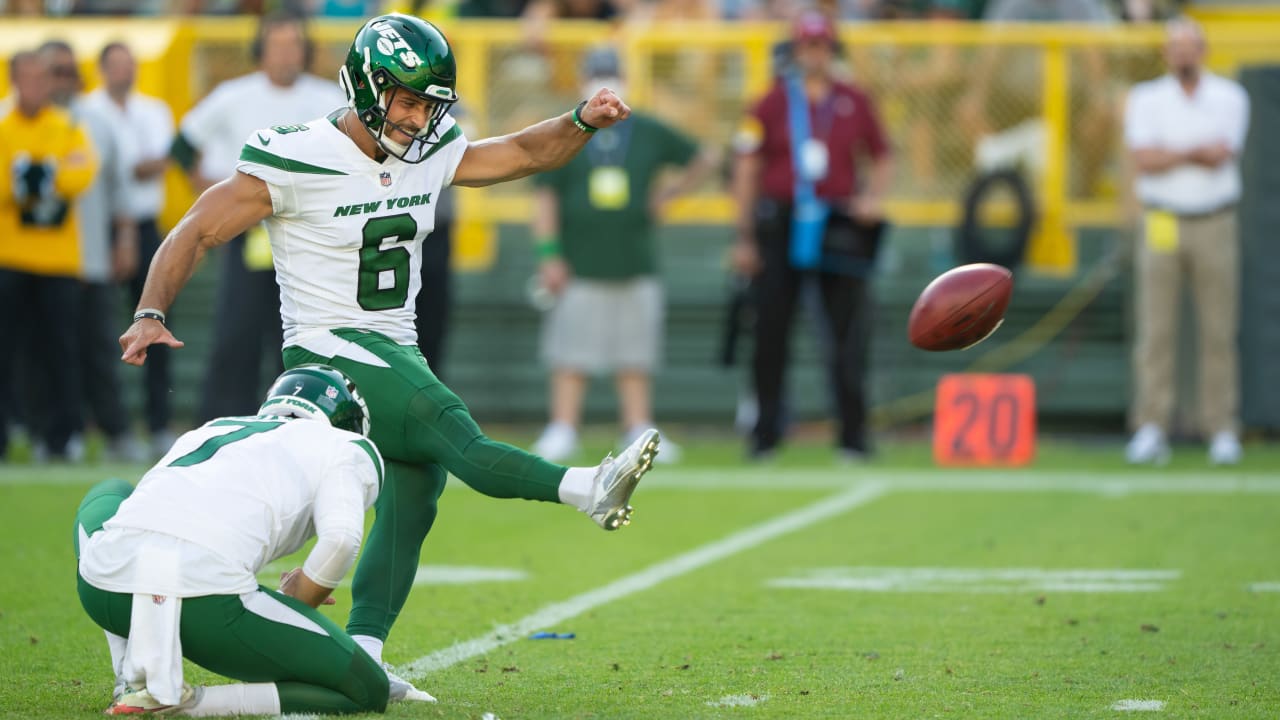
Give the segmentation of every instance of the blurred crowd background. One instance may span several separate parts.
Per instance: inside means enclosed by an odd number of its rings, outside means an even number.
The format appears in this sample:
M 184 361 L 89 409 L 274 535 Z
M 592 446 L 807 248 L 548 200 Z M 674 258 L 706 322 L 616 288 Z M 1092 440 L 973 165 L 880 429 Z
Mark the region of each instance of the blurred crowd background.
M 784 66 L 791 23 L 802 10 L 818 11 L 838 25 L 837 72 L 875 100 L 895 164 L 885 204 L 889 230 L 871 279 L 877 308 L 870 326 L 869 422 L 875 432 L 927 428 L 933 386 L 941 372 L 976 370 L 1026 372 L 1036 378 L 1043 427 L 1121 435 L 1125 430 L 1133 383 L 1133 252 L 1141 212 L 1122 136 L 1126 95 L 1134 85 L 1165 73 L 1163 21 L 1185 13 L 1201 20 L 1208 40 L 1207 68 L 1244 84 L 1254 103 L 1239 211 L 1242 253 L 1240 356 L 1243 427 L 1261 437 L 1280 429 L 1280 398 L 1270 382 L 1280 338 L 1273 326 L 1280 263 L 1271 230 L 1278 219 L 1268 195 L 1280 187 L 1280 149 L 1272 138 L 1280 122 L 1280 6 L 1185 4 L 1170 0 L 426 0 L 421 2 L 358 0 L 0 0 L 0 55 L 5 60 L 58 40 L 75 59 L 72 67 L 55 67 L 87 94 L 110 81 L 113 42 L 137 62 L 132 89 L 162 101 L 174 125 L 217 85 L 255 69 L 251 46 L 262 14 L 288 12 L 307 18 L 309 71 L 333 79 L 356 28 L 367 16 L 394 11 L 418 14 L 440 25 L 455 46 L 466 131 L 473 138 L 507 133 L 571 108 L 580 99 L 582 59 L 604 45 L 615 51 L 625 69 L 626 100 L 716 152 L 723 162 L 696 187 L 663 208 L 656 236 L 666 297 L 665 354 L 653 382 L 656 419 L 691 436 L 744 428 L 745 370 L 724 347 L 736 282 L 725 258 L 734 237 L 734 206 L 729 188 L 734 142 L 746 116 Z M 482 423 L 540 423 L 547 415 L 546 369 L 538 361 L 537 340 L 541 320 L 531 181 L 458 192 L 451 227 L 453 283 L 447 353 L 439 368 Z M 76 434 L 107 435 L 104 453 L 140 460 L 199 419 L 199 391 L 209 377 L 217 262 L 206 262 L 173 311 L 175 332 L 188 346 L 173 354 L 167 415 L 149 417 L 143 373 L 119 364 L 113 377 L 87 374 L 83 386 L 118 382 L 126 424 L 107 431 L 91 409 L 78 414 Z M 928 355 L 908 346 L 903 329 L 910 303 L 932 276 L 960 262 L 1003 257 L 1017 272 L 1017 293 L 1005 328 L 979 350 L 959 355 Z M 801 425 L 830 415 L 830 378 L 822 362 L 822 333 L 801 322 L 786 403 L 786 422 Z M 163 197 L 152 212 L 160 233 L 173 226 L 198 190 L 176 162 L 160 161 L 153 178 Z M 132 267 L 112 267 L 110 298 L 97 300 L 107 336 L 119 335 L 133 311 L 130 283 L 145 272 L 145 256 Z M 1173 436 L 1200 436 L 1195 393 L 1183 392 L 1169 430 Z M 618 400 L 606 391 L 588 394 L 586 422 L 613 423 Z M 1184 390 L 1196 387 L 1194 335 L 1183 333 L 1184 361 L 1172 382 Z M 45 381 L 22 384 L 30 409 L 48 401 Z M 41 377 L 38 354 L 3 381 Z M 11 108 L 14 75 L 0 77 L 0 95 Z M 1015 179 L 982 186 L 982 180 L 1007 170 Z M 9 419 L 20 435 L 26 412 Z

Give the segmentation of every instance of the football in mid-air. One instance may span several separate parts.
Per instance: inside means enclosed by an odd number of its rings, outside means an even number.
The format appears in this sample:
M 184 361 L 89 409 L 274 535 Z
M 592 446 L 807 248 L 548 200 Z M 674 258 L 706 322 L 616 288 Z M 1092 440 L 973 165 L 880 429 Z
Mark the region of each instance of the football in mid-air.
M 988 263 L 976 263 L 956 267 L 935 278 L 922 292 L 914 304 L 908 320 L 908 338 L 913 345 L 926 351 L 949 351 L 969 348 L 988 337 L 1001 324 L 1012 293 L 1013 284 L 1011 271 L 1002 266 Z

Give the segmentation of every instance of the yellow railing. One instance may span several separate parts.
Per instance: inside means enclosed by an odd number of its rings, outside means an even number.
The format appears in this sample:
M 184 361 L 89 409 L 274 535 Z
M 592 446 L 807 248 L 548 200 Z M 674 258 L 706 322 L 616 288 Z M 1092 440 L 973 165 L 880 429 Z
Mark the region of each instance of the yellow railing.
M 994 25 L 955 23 L 874 23 L 842 27 L 846 71 L 876 97 L 900 162 L 888 210 L 897 225 L 951 225 L 959 219 L 961 194 L 974 175 L 976 153 L 1011 127 L 1032 127 L 1033 146 L 1021 148 L 1036 193 L 1042 223 L 1031 249 L 1033 265 L 1068 272 L 1074 263 L 1072 234 L 1077 227 L 1125 223 L 1128 179 L 1119 140 L 1124 93 L 1132 83 L 1160 74 L 1162 32 L 1158 26 Z M 510 21 L 454 21 L 444 28 L 455 47 L 459 65 L 459 88 L 473 132 L 481 136 L 504 133 L 571 107 L 579 95 L 575 66 L 582 50 L 605 42 L 620 49 L 628 75 L 627 100 L 676 124 L 701 141 L 726 148 L 740 117 L 771 83 L 771 46 L 786 35 L 782 26 L 755 24 L 694 24 L 635 27 L 571 21 L 553 27 L 538 50 L 531 48 L 520 26 Z M 110 39 L 129 41 L 141 58 L 140 88 L 167 100 L 179 116 L 216 83 L 251 69 L 247 49 L 255 24 L 249 17 L 193 20 L 6 21 L 0 25 L 0 54 L 58 35 L 74 44 L 91 79 L 97 50 Z M 1219 12 L 1205 16 L 1212 70 L 1232 76 L 1244 65 L 1280 62 L 1280 13 Z M 494 223 L 525 223 L 530 215 L 526 183 L 459 193 L 472 255 L 483 265 Z M 669 209 L 670 222 L 724 224 L 732 220 L 732 205 L 719 181 Z M 313 71 L 332 76 L 358 23 L 321 21 L 312 27 L 318 51 Z M 192 199 L 183 181 L 173 173 L 167 219 L 172 221 Z M 7 77 L 0 77 L 0 92 L 6 91 Z

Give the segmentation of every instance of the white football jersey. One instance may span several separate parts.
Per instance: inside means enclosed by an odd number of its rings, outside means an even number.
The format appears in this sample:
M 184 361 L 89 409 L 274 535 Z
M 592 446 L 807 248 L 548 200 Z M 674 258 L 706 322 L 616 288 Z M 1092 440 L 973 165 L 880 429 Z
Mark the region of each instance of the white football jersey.
M 363 436 L 314 420 L 260 416 L 220 418 L 181 436 L 170 450 L 143 478 L 109 521 L 81 546 L 81 575 L 96 587 L 117 592 L 148 592 L 187 596 L 252 592 L 257 589 L 256 574 L 269 562 L 297 551 L 314 535 L 337 532 L 358 539 L 363 536 L 365 511 L 372 505 L 380 489 L 385 466 L 375 446 Z
M 440 140 L 423 152 L 428 158 L 416 164 L 389 157 L 380 163 L 368 157 L 327 117 L 301 125 L 279 126 L 254 132 L 243 147 L 237 170 L 264 180 L 270 191 L 274 213 L 265 223 L 270 235 L 274 263 L 280 288 L 285 345 L 304 344 L 308 335 L 343 327 L 376 331 L 401 344 L 416 344 L 415 299 L 421 287 L 421 248 L 424 238 L 434 229 L 436 205 L 441 189 L 449 184 L 468 144 L 458 125 L 447 115 L 437 130 Z

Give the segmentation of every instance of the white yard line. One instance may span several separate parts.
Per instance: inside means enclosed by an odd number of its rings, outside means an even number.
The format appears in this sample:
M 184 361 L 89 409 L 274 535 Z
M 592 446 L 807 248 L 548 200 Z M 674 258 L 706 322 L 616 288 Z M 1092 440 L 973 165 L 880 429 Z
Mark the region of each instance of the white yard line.
M 753 695 L 753 694 L 728 695 L 716 701 L 709 701 L 705 704 L 712 707 L 751 707 L 768 700 L 770 696 L 766 694 Z
M 624 598 L 787 534 L 801 530 L 871 502 L 886 493 L 881 483 L 865 483 L 805 507 L 735 533 L 593 590 L 545 607 L 513 623 L 500 626 L 488 634 L 461 642 L 417 659 L 400 668 L 407 677 L 416 678 L 447 668 L 521 639 L 533 632 L 554 626 L 595 608 Z
M 765 584 L 772 587 L 871 592 L 920 593 L 959 593 L 982 594 L 1043 592 L 1115 593 L 1159 592 L 1182 575 L 1180 570 L 1108 568 L 1052 569 L 1032 568 L 850 567 L 810 568 L 795 576 L 770 579 Z
M 1158 700 L 1148 700 L 1126 699 L 1118 701 L 1111 706 L 1111 709 L 1117 711 L 1141 711 L 1151 712 L 1163 710 L 1166 702 Z

